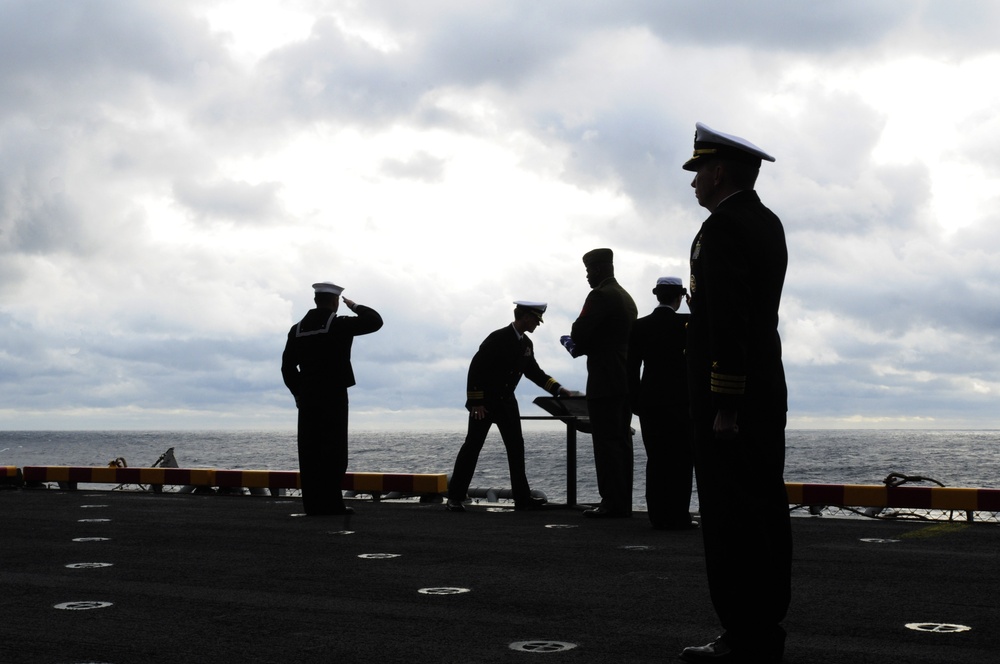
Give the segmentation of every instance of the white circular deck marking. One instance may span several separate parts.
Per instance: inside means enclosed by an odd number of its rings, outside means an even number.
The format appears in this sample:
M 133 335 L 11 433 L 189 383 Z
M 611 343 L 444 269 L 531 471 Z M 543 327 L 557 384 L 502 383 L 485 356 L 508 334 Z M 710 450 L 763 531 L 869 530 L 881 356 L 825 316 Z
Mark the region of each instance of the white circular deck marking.
M 101 537 L 81 537 L 77 538 L 73 538 L 73 542 L 88 542 L 105 541 L 109 541 L 111 538 Z
M 101 601 L 72 601 L 54 605 L 54 608 L 64 610 L 86 610 L 112 607 L 114 603 Z
M 423 588 L 418 590 L 418 593 L 429 595 L 452 595 L 470 592 L 470 589 L 453 587 L 437 587 L 435 588 Z
M 617 547 L 623 550 L 638 551 L 645 551 L 652 550 L 654 547 L 646 545 L 624 545 Z
M 72 569 L 86 569 L 99 568 L 110 567 L 114 565 L 112 563 L 100 562 L 85 562 L 83 563 L 79 563 L 67 564 L 65 567 Z
M 555 529 L 563 529 L 578 528 L 579 526 L 575 524 L 547 524 L 544 528 Z
M 485 510 L 486 512 L 501 513 L 513 512 L 514 510 L 512 508 L 494 507 L 490 507 Z
M 559 652 L 569 650 L 577 647 L 576 644 L 566 642 L 541 640 L 527 641 L 510 643 L 509 648 L 513 650 L 525 652 Z
M 400 557 L 401 554 L 389 553 L 371 553 L 369 554 L 359 554 L 358 557 L 365 559 L 389 559 L 393 558 Z
M 957 624 L 935 623 L 909 623 L 904 625 L 909 629 L 916 631 L 943 633 L 955 633 L 971 631 L 971 627 Z
M 895 539 L 873 538 L 861 538 L 860 540 L 861 542 L 870 543 L 880 544 L 891 543 L 897 543 L 901 540 Z
M 111 519 L 103 518 L 91 518 L 89 519 L 80 519 L 76 522 L 83 523 L 111 522 Z
M 88 504 L 87 505 L 83 505 L 79 506 L 83 509 L 94 508 L 105 508 L 109 506 L 106 504 Z
M 344 530 L 340 530 L 342 531 L 327 531 L 327 534 L 336 535 L 348 535 L 355 534 L 356 531 Z

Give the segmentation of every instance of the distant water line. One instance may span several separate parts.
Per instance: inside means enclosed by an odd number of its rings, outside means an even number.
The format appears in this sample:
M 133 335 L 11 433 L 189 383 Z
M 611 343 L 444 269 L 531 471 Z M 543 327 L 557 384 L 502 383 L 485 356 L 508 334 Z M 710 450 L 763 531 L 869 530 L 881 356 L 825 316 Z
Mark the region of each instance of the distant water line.
M 877 484 L 891 472 L 931 477 L 949 486 L 996 488 L 1000 482 L 1000 432 L 991 430 L 944 431 L 912 430 L 789 430 L 786 437 L 786 480 L 792 482 Z M 294 431 L 0 431 L 0 465 L 104 465 L 122 456 L 130 466 L 148 466 L 171 446 L 180 466 L 286 470 L 298 469 Z M 349 470 L 369 472 L 416 472 L 451 473 L 455 456 L 464 439 L 464 431 L 352 431 Z M 554 501 L 566 500 L 566 434 L 561 427 L 525 423 L 526 457 L 529 481 Z M 493 430 L 484 447 L 472 486 L 503 489 L 510 486 L 505 452 L 498 433 Z M 578 435 L 578 499 L 582 502 L 599 501 L 590 436 Z M 634 445 L 634 504 L 643 509 L 646 456 L 638 433 Z

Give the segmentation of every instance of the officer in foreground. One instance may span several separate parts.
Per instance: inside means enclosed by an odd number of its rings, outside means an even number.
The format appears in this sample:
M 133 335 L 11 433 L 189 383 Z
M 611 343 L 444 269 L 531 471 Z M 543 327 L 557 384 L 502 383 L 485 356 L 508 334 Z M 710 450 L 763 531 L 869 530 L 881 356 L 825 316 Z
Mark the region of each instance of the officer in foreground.
M 776 159 L 745 139 L 719 132 L 698 122 L 693 155 L 682 167 L 695 173 L 692 183 L 698 203 L 710 212 L 692 244 L 687 359 L 695 444 L 695 463 L 710 593 L 724 633 L 708 645 L 683 649 L 681 658 L 689 662 L 751 662 L 758 664 L 781 661 L 786 636 L 781 624 L 789 607 L 792 546 L 787 498 L 783 477 L 787 396 L 778 329 L 778 312 L 787 262 L 785 237 L 780 219 L 762 204 L 754 188 L 762 160 Z

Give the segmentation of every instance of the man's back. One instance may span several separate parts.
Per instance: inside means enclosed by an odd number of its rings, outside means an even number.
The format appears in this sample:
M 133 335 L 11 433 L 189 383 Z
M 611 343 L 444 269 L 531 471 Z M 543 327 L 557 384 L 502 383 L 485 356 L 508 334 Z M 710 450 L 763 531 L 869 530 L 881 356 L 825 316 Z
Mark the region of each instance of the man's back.
M 339 316 L 330 309 L 318 308 L 310 310 L 299 323 L 293 325 L 289 331 L 282 361 L 282 374 L 286 384 L 295 396 L 300 396 L 307 392 L 320 391 L 327 388 L 341 388 L 354 386 L 356 382 L 351 363 L 351 351 L 354 337 L 376 331 L 382 327 L 382 319 L 372 308 L 357 305 L 357 317 Z
M 587 355 L 588 378 L 587 395 L 592 398 L 628 395 L 627 362 L 628 345 L 632 326 L 637 316 L 637 309 L 632 297 L 610 276 L 592 289 L 577 320 L 572 327 L 571 336 L 578 352 Z
M 633 401 L 639 408 L 640 414 L 651 409 L 669 407 L 672 412 L 682 413 L 686 418 L 688 409 L 688 391 L 685 352 L 688 315 L 678 313 L 668 306 L 659 306 L 650 314 L 635 320 L 629 347 L 630 390 Z

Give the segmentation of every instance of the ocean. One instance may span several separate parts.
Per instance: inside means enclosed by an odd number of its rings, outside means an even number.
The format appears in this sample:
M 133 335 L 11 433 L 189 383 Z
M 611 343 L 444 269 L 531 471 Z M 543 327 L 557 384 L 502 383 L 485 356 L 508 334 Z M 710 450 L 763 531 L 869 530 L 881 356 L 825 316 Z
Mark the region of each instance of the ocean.
M 891 472 L 932 478 L 947 486 L 1000 488 L 1000 430 L 789 430 L 786 435 L 786 482 L 878 484 Z M 298 470 L 294 431 L 0 431 L 0 465 L 105 465 L 121 456 L 129 466 L 149 466 L 171 446 L 180 467 Z M 464 430 L 399 432 L 351 431 L 349 470 L 357 472 L 418 472 L 451 473 L 456 454 L 464 439 Z M 533 489 L 542 491 L 553 503 L 566 501 L 566 436 L 563 428 L 528 421 L 524 423 L 528 477 Z M 505 451 L 495 427 L 485 445 L 472 483 L 473 488 L 508 488 L 509 484 Z M 577 502 L 598 502 L 598 496 L 590 435 L 577 434 Z M 644 509 L 645 455 L 639 433 L 635 437 L 635 507 Z M 692 510 L 698 505 L 695 495 Z

